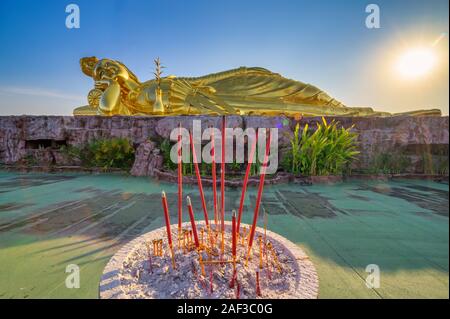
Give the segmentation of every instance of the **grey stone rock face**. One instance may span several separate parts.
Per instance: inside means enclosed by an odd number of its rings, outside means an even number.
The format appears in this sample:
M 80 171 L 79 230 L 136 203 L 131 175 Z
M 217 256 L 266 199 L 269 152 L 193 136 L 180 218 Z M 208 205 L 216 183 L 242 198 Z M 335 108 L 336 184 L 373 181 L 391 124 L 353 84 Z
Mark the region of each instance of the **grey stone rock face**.
M 162 167 L 162 157 L 148 141 L 158 141 L 170 138 L 170 133 L 180 122 L 183 127 L 191 129 L 194 120 L 201 120 L 202 130 L 211 125 L 220 129 L 222 116 L 138 117 L 116 116 L 111 117 L 89 116 L 0 116 L 0 163 L 13 164 L 20 162 L 24 157 L 33 156 L 39 164 L 49 161 L 58 166 L 73 165 L 58 153 L 57 145 L 81 145 L 98 138 L 124 137 L 130 139 L 136 147 L 136 161 L 131 172 L 135 175 L 154 175 L 154 169 Z M 399 117 L 326 117 L 327 121 L 337 120 L 344 128 L 354 125 L 353 130 L 359 134 L 358 141 L 361 154 L 353 165 L 354 169 L 368 169 L 379 153 L 400 153 L 410 160 L 409 172 L 421 174 L 424 166 L 424 155 L 433 155 L 433 160 L 448 156 L 449 130 L 449 116 L 437 117 Z M 289 147 L 289 140 L 297 122 L 291 118 L 283 116 L 270 117 L 258 116 L 226 116 L 227 127 L 245 129 L 251 127 L 278 128 L 280 158 Z M 321 120 L 320 116 L 301 119 L 301 129 L 306 123 L 313 129 Z M 50 151 L 43 151 L 35 146 L 41 144 Z
M 155 176 L 155 169 L 161 169 L 163 162 L 163 158 L 159 153 L 159 149 L 156 148 L 156 143 L 149 141 L 145 141 L 139 145 L 136 151 L 135 156 L 135 161 L 131 170 L 130 173 L 135 176 Z

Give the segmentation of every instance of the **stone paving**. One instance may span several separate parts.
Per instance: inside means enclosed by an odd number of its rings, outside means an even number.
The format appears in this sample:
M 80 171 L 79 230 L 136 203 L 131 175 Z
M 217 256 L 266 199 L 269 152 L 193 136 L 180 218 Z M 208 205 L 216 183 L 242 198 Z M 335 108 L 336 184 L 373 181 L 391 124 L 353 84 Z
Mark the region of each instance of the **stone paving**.
M 293 184 L 265 187 L 262 205 L 268 213 L 268 229 L 286 238 L 302 249 L 314 264 L 320 280 L 319 298 L 424 298 L 431 297 L 448 298 L 448 183 L 416 180 L 393 181 L 362 181 L 323 185 L 304 186 Z M 139 178 L 121 175 L 94 174 L 21 174 L 0 172 L 0 298 L 98 298 L 99 281 L 106 263 L 127 242 L 164 225 L 160 196 L 161 190 L 166 190 L 172 222 L 176 220 L 176 185 L 156 181 L 145 177 Z M 67 289 L 64 284 L 67 275 L 65 271 L 68 264 L 78 264 L 81 275 L 81 289 Z M 365 284 L 366 268 L 368 264 L 377 264 L 381 270 L 381 287 L 376 289 L 368 289 Z M 250 223 L 257 189 L 250 186 L 244 208 L 243 223 Z M 196 218 L 203 218 L 197 188 L 186 186 L 184 195 L 192 196 Z M 226 193 L 226 207 L 231 209 L 239 206 L 240 189 L 230 189 Z M 204 188 L 211 217 L 212 194 L 209 187 Z M 184 222 L 188 213 L 184 210 Z

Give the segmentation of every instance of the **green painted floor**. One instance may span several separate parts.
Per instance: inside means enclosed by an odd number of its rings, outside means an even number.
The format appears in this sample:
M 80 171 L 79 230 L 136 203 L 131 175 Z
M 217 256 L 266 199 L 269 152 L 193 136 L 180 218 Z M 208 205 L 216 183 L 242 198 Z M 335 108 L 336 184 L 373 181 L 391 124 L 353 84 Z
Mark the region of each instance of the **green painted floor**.
M 302 247 L 314 262 L 319 274 L 321 298 L 449 298 L 449 253 L 448 184 L 417 180 L 404 180 L 391 182 L 349 182 L 332 185 L 309 186 L 289 185 L 266 187 L 262 204 L 269 213 L 269 229 L 279 233 Z M 163 188 L 167 193 L 172 216 L 172 222 L 176 221 L 176 186 L 149 179 L 117 175 L 37 174 L 24 174 L 0 172 L 0 298 L 97 298 L 98 284 L 103 268 L 109 259 L 124 243 L 140 234 L 164 225 L 160 202 L 160 192 Z M 81 270 L 81 284 L 79 289 L 70 289 L 65 287 L 66 266 L 70 264 L 77 264 Z M 365 271 L 368 264 L 377 264 L 381 270 L 380 287 L 376 289 L 366 288 L 365 279 L 370 274 Z M 228 212 L 239 205 L 240 190 L 228 189 L 226 195 L 226 205 Z M 250 222 L 256 190 L 252 187 L 247 198 L 243 222 Z M 193 197 L 195 212 L 202 216 L 196 187 L 185 188 L 185 192 Z M 206 189 L 208 207 L 212 207 L 212 192 Z

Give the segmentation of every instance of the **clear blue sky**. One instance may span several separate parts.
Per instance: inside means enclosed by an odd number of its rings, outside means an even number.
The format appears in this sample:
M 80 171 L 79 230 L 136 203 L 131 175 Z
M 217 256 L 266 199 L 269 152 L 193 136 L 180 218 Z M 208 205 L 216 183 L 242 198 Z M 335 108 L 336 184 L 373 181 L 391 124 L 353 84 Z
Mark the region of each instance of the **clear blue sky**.
M 122 61 L 143 81 L 152 78 L 153 59 L 159 55 L 168 73 L 180 76 L 197 76 L 241 66 L 261 66 L 290 78 L 314 84 L 350 106 L 371 106 L 378 110 L 401 111 L 424 108 L 440 108 L 448 115 L 448 64 L 442 59 L 431 77 L 420 82 L 397 83 L 389 72 L 379 72 L 390 67 L 386 57 L 398 51 L 400 45 L 422 43 L 430 44 L 443 33 L 447 34 L 436 47 L 441 57 L 448 58 L 448 0 L 335 1 L 265 0 L 167 0 L 139 1 L 91 0 L 49 1 L 0 0 L 0 114 L 70 114 L 74 107 L 86 104 L 85 97 L 92 86 L 92 80 L 81 73 L 78 62 L 81 57 L 94 55 L 100 58 L 106 57 Z M 366 29 L 365 24 L 365 6 L 370 3 L 379 4 L 381 11 L 381 29 Z M 65 25 L 66 13 L 65 8 L 70 2 L 80 6 L 81 28 L 68 30 Z

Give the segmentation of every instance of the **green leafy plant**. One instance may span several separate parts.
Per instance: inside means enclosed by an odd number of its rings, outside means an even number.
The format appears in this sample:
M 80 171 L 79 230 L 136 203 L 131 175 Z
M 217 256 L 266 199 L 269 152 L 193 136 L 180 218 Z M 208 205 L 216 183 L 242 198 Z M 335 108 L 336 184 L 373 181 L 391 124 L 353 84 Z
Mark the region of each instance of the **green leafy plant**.
M 428 153 L 424 152 L 422 155 L 422 169 L 424 174 L 436 175 L 448 175 L 449 164 L 449 160 L 448 155 L 446 156 L 440 155 L 442 154 L 435 155 Z
M 300 161 L 301 163 L 300 149 L 301 147 L 299 134 L 300 126 L 298 122 L 293 132 L 293 136 L 290 140 L 290 151 L 286 154 L 282 163 L 282 166 L 285 170 L 294 174 L 300 174 Z
M 161 142 L 160 147 L 161 153 L 163 157 L 163 167 L 169 170 L 173 170 L 177 168 L 177 163 L 175 163 L 171 160 L 170 155 L 172 144 L 169 139 L 165 139 Z
M 241 167 L 241 164 L 236 161 L 236 159 L 233 159 L 233 162 L 229 164 L 229 168 L 233 171 L 239 171 Z
M 307 123 L 304 128 L 300 137 L 300 127 L 299 123 L 295 126 L 294 134 L 291 140 L 290 154 L 286 155 L 282 163 L 285 170 L 295 174 L 310 175 L 335 175 L 342 174 L 359 152 L 357 149 L 357 134 L 351 131 L 353 127 L 347 128 L 338 128 L 338 123 L 333 120 L 330 124 L 323 118 L 322 118 L 322 122 L 318 123 L 315 131 L 311 132 Z
M 192 155 L 191 153 L 190 159 L 188 163 L 184 163 L 183 161 L 182 165 L 183 175 L 193 175 L 194 173 L 194 168 Z
M 37 165 L 37 161 L 35 157 L 33 155 L 29 154 L 22 158 L 22 163 L 27 166 L 32 166 Z
M 128 139 L 120 138 L 114 138 L 112 139 L 101 139 L 93 141 L 87 145 L 87 155 L 93 165 L 97 167 L 101 167 L 105 169 L 114 168 L 120 168 L 127 169 L 132 166 L 134 159 L 134 148 Z
M 211 163 L 207 163 L 204 161 L 203 160 L 200 166 L 201 168 L 201 172 L 202 176 L 207 176 L 212 174 L 212 165 Z
M 178 164 L 173 162 L 170 158 L 170 151 L 173 145 L 167 138 L 161 142 L 160 147 L 161 153 L 163 157 L 163 165 L 165 169 L 175 171 L 173 170 L 177 170 Z M 184 161 L 182 164 L 182 171 L 183 175 L 195 175 L 195 169 L 193 161 L 193 156 L 192 152 L 189 152 L 190 155 L 189 162 L 185 163 Z M 198 164 L 200 172 L 202 176 L 210 176 L 212 173 L 212 164 L 205 162 L 202 157 L 202 162 Z M 216 163 L 216 169 L 219 169 L 220 165 Z
M 394 174 L 405 173 L 411 165 L 411 161 L 406 155 L 393 151 L 388 152 L 382 152 L 376 155 L 372 161 L 369 170 L 370 173 L 381 174 Z
M 163 157 L 163 165 L 165 169 L 170 170 L 177 170 L 178 164 L 172 161 L 170 157 L 170 152 L 173 145 L 168 139 L 164 139 L 159 146 Z M 190 155 L 189 162 L 185 163 L 184 161 L 182 164 L 182 171 L 183 175 L 194 175 L 195 172 L 193 162 L 193 157 L 192 152 L 189 152 Z M 202 173 L 202 175 L 207 173 L 211 169 L 207 166 L 212 164 L 202 163 L 199 165 Z
M 61 154 L 68 158 L 69 159 L 76 159 L 81 160 L 81 159 L 83 156 L 83 149 L 84 148 L 71 145 L 63 145 L 60 149 Z
M 130 169 L 134 161 L 135 153 L 132 143 L 127 138 L 112 138 L 110 139 L 99 139 L 93 140 L 82 146 L 65 146 L 61 148 L 61 152 L 70 158 L 74 158 L 80 160 L 82 166 L 89 167 L 100 167 L 105 170 L 112 168 Z
M 252 163 L 250 170 L 250 176 L 259 175 L 262 164 L 259 160 L 258 146 L 257 148 L 256 146 L 255 153 L 255 162 Z

